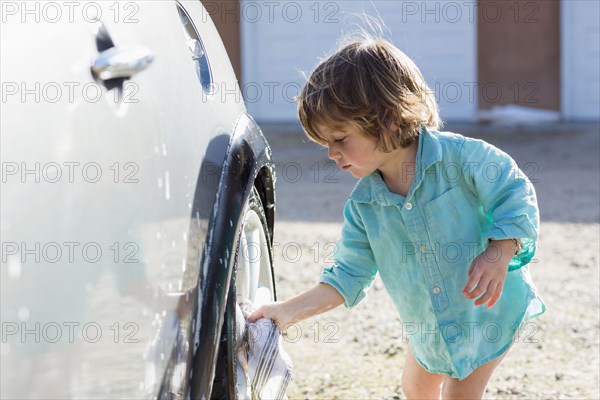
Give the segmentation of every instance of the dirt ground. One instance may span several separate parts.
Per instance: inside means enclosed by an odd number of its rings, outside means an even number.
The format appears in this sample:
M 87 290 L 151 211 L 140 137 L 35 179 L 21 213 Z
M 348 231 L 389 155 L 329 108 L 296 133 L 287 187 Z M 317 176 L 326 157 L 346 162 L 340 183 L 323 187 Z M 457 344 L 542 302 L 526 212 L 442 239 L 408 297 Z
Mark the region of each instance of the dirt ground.
M 486 398 L 599 399 L 599 344 L 600 162 L 600 130 L 597 124 L 525 131 L 468 127 L 449 130 L 485 139 L 511 154 L 535 185 L 541 212 L 539 252 L 530 268 L 535 284 L 549 309 L 524 331 L 492 378 L 486 392 Z M 341 307 L 326 314 L 302 322 L 297 329 L 288 330 L 284 345 L 294 362 L 294 377 L 288 391 L 290 399 L 402 399 L 400 384 L 407 346 L 398 316 L 378 277 L 365 300 L 351 311 Z M 274 248 L 279 300 L 283 300 L 311 287 L 317 282 L 321 269 L 331 263 L 330 256 L 341 229 L 343 206 L 356 180 L 350 175 L 335 169 L 328 161 L 326 151 L 308 142 L 298 130 L 273 126 L 264 129 L 272 146 L 277 175 L 277 215 Z

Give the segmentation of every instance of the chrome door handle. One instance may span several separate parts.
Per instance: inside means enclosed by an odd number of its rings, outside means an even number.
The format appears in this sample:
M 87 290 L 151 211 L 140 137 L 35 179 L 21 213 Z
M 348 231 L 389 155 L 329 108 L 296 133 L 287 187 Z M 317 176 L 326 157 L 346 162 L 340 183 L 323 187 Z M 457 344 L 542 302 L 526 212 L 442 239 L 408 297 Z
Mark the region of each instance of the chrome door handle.
M 130 79 L 136 74 L 146 69 L 154 60 L 154 54 L 147 48 L 140 46 L 121 46 L 119 47 L 113 47 L 101 52 L 97 58 L 95 59 L 91 68 L 92 74 L 96 80 L 103 81 L 114 79 Z

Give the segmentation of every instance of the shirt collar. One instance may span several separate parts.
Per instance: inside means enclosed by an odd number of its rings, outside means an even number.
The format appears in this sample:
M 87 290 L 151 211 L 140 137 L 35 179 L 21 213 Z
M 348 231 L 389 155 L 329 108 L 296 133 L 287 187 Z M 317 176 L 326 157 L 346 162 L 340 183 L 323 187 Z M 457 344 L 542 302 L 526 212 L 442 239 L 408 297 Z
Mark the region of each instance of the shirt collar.
M 406 197 L 390 192 L 378 170 L 375 171 L 369 175 L 360 179 L 353 190 L 350 196 L 350 200 L 357 202 L 370 203 L 376 202 L 382 205 L 389 205 L 401 203 L 407 198 L 410 199 L 415 191 L 421 183 L 426 170 L 434 164 L 442 160 L 442 156 L 441 145 L 436 131 L 430 132 L 427 128 L 423 127 L 419 133 L 415 175 L 409 192 Z

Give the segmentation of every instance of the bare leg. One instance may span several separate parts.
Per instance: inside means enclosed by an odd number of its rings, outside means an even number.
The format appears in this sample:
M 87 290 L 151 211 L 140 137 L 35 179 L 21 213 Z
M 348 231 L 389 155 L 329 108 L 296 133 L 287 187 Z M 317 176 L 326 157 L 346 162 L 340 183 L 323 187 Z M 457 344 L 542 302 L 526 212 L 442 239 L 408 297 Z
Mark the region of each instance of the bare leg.
M 431 373 L 425 370 L 416 360 L 409 345 L 408 345 L 408 352 L 402 378 L 402 390 L 405 396 L 410 400 L 439 400 L 442 388 L 442 383 L 444 380 L 444 375 Z
M 459 380 L 454 378 L 445 377 L 443 384 L 442 395 L 444 400 L 459 399 L 477 400 L 482 399 L 486 387 L 497 366 L 499 365 L 508 352 L 508 349 L 500 356 L 479 367 L 463 380 Z

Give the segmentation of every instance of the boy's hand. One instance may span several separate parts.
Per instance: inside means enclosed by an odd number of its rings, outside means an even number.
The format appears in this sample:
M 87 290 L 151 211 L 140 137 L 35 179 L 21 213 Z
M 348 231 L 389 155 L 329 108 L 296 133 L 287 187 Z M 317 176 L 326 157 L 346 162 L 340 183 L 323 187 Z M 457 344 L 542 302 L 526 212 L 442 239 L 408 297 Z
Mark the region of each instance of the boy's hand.
M 248 317 L 248 322 L 252 323 L 262 318 L 272 319 L 280 332 L 285 332 L 289 326 L 296 322 L 290 317 L 288 312 L 286 312 L 286 308 L 283 303 L 279 302 L 275 302 L 266 304 L 260 307 L 255 311 Z
M 330 310 L 344 303 L 344 297 L 332 286 L 325 283 L 320 283 L 311 289 L 283 302 L 277 302 L 265 304 L 259 308 L 249 316 L 248 322 L 255 322 L 261 318 L 268 318 L 273 320 L 280 332 L 284 332 L 292 325 L 302 320 L 322 313 Z
M 474 305 L 477 306 L 487 303 L 488 308 L 491 308 L 501 296 L 510 261 L 514 253 L 514 242 L 510 239 L 506 240 L 492 241 L 485 251 L 484 251 L 474 259 L 468 272 L 469 278 L 462 292 L 465 297 L 470 300 L 476 298 Z

